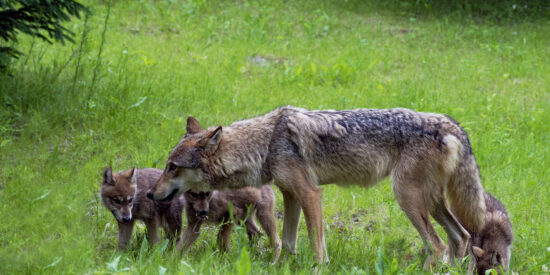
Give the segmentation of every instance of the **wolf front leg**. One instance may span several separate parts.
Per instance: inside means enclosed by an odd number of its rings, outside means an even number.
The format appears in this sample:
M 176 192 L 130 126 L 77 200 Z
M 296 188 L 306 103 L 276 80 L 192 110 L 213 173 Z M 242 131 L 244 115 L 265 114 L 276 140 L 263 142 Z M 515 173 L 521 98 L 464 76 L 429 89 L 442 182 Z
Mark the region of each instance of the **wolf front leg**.
M 322 222 L 322 207 L 321 203 L 322 193 L 322 189 L 317 187 L 316 189 L 304 190 L 300 192 L 299 201 L 303 209 L 309 236 L 312 248 L 315 254 L 317 263 L 322 264 L 325 259 L 324 255 L 325 249 Z
M 134 220 L 129 221 L 131 222 L 118 222 L 118 231 L 119 229 L 118 236 L 118 248 L 122 250 L 125 250 L 131 238 L 133 230 L 134 224 Z
M 308 174 L 305 169 L 302 168 L 300 164 L 290 165 L 293 163 L 287 161 L 284 167 L 278 167 L 277 172 L 278 179 L 281 183 L 281 187 L 286 191 L 283 195 L 285 206 L 285 223 L 283 226 L 283 243 L 285 246 L 291 244 L 295 250 L 296 235 L 297 223 L 300 213 L 296 214 L 298 208 L 296 205 L 296 200 L 299 206 L 303 209 L 311 245 L 312 250 L 315 254 L 315 258 L 318 264 L 322 264 L 323 260 L 327 261 L 324 256 L 324 243 L 322 223 L 322 189 L 318 187 Z M 287 214 L 293 215 L 288 218 L 289 224 L 287 228 Z

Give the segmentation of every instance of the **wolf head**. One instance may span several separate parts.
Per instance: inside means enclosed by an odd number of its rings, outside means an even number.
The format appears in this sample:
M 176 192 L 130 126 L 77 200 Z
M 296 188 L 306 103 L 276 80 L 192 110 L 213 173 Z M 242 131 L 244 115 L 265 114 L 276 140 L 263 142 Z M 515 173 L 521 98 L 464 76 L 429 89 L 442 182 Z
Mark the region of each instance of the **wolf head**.
M 216 191 L 200 192 L 197 193 L 192 191 L 186 191 L 184 195 L 186 202 L 190 204 L 195 213 L 196 217 L 200 220 L 208 220 L 208 215 L 210 208 L 210 201 L 214 195 Z
M 199 192 L 204 192 L 212 190 L 203 169 L 203 163 L 216 152 L 222 137 L 222 126 L 205 130 L 202 129 L 196 119 L 189 116 L 187 120 L 186 135 L 172 151 L 169 156 L 167 162 L 166 167 L 158 181 L 153 185 L 147 194 L 148 198 L 156 200 L 169 201 L 177 195 L 184 193 L 189 190 L 195 190 Z
M 485 271 L 492 269 L 496 270 L 499 274 L 502 271 L 506 272 L 508 269 L 510 261 L 511 253 L 510 249 L 513 237 L 511 225 L 506 212 L 498 210 L 486 214 L 486 223 L 483 229 L 478 234 L 477 239 L 472 245 L 472 250 L 478 274 L 485 274 Z M 497 200 L 492 198 L 493 202 Z
M 122 222 L 130 222 L 132 219 L 132 213 L 133 201 L 136 190 L 135 168 L 129 169 L 129 170 L 117 173 L 113 173 L 111 167 L 106 167 L 104 171 L 102 184 L 101 185 L 101 196 L 103 204 L 111 211 L 117 221 Z
M 472 246 L 473 253 L 476 259 L 476 263 L 477 273 L 481 275 L 486 273 L 487 270 L 492 269 L 496 270 L 500 275 L 501 267 L 503 271 L 506 271 L 508 266 L 508 251 L 500 251 L 492 249 L 483 249 L 476 246 Z

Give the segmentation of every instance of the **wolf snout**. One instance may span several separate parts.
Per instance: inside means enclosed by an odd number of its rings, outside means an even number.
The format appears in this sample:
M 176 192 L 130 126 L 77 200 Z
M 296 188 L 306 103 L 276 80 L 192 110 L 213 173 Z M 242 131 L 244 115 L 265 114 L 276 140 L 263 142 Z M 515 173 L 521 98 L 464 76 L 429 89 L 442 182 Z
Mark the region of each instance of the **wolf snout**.
M 153 194 L 154 193 L 149 192 L 148 191 L 146 195 L 147 197 L 148 198 L 152 200 L 154 199 Z
M 122 220 L 124 222 L 130 222 L 131 221 L 131 217 L 129 216 L 125 217 L 123 217 Z

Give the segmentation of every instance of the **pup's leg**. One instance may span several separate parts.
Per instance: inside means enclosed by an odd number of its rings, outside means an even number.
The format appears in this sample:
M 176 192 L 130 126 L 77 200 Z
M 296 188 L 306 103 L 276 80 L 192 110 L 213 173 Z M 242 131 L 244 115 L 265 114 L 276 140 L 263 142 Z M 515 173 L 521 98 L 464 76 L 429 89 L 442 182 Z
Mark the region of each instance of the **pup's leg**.
M 301 207 L 297 199 L 290 192 L 280 189 L 283 196 L 284 206 L 284 218 L 282 236 L 282 243 L 284 248 L 292 254 L 296 253 L 297 234 L 300 216 L 301 211 Z
M 269 199 L 266 198 L 267 201 L 263 201 L 258 204 L 258 208 L 256 214 L 260 223 L 260 224 L 268 236 L 269 236 L 271 245 L 274 249 L 274 258 L 272 263 L 276 263 L 280 255 L 281 249 L 281 242 L 278 235 L 276 225 L 276 220 L 274 216 L 274 197 L 268 197 Z
M 147 237 L 148 241 L 152 244 L 158 243 L 160 240 L 160 233 L 158 229 L 160 225 L 160 221 L 158 217 L 157 217 L 152 218 L 152 219 L 144 221 L 147 229 Z
M 423 190 L 424 184 L 415 180 L 406 178 L 401 175 L 394 175 L 394 185 L 393 187 L 396 199 L 399 204 L 411 222 L 419 233 L 424 243 L 425 249 L 428 249 L 430 254 L 426 260 L 424 267 L 425 269 L 429 269 L 432 264 L 441 256 L 445 249 L 445 245 L 435 230 L 429 218 L 429 208 L 427 204 L 428 200 L 425 196 L 424 189 Z
M 134 224 L 134 220 L 129 221 L 131 222 L 121 223 L 123 222 L 118 222 L 118 230 L 119 228 L 118 237 L 118 248 L 122 250 L 126 249 L 127 246 L 131 238 L 133 230 Z
M 244 225 L 246 229 L 248 237 L 250 241 L 255 237 L 261 234 L 258 227 L 255 222 L 254 219 L 254 215 L 252 214 L 245 220 Z
M 229 249 L 230 241 L 230 235 L 234 225 L 233 222 L 229 221 L 222 224 L 221 228 L 218 234 L 218 245 L 222 251 L 226 251 Z
M 198 223 L 188 223 L 188 225 L 182 236 L 178 242 L 177 244 L 177 248 L 178 250 L 182 250 L 184 252 L 188 250 L 190 246 L 194 243 L 197 238 L 199 237 L 200 233 L 201 222 L 196 222 Z
M 164 222 L 163 223 L 165 232 L 170 241 L 170 246 L 171 246 L 175 243 L 177 244 L 179 241 L 181 229 L 181 221 L 178 225 L 175 220 L 171 219 L 168 219 Z

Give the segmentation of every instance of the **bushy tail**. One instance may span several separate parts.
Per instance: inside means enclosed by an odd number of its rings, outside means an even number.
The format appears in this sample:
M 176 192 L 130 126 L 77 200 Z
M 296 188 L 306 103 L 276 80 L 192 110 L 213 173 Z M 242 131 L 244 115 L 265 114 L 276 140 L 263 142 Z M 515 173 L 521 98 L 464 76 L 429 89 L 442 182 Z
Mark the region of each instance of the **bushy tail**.
M 451 206 L 452 211 L 464 228 L 470 232 L 478 232 L 483 228 L 484 224 L 486 208 L 484 197 L 484 190 L 481 184 L 478 167 L 472 152 L 467 148 L 463 144 L 456 136 L 448 133 L 443 140 L 447 148 L 447 158 L 444 163 L 444 168 L 451 176 L 447 186 L 447 193 Z

